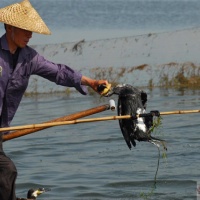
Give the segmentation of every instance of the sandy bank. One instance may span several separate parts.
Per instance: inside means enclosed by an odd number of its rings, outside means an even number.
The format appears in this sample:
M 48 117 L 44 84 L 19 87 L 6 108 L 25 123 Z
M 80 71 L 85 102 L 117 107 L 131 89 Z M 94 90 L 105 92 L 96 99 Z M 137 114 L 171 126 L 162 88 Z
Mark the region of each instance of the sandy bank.
M 46 58 L 54 62 L 60 63 L 64 63 L 78 70 L 81 70 L 83 74 L 98 78 L 98 77 L 102 78 L 103 76 L 108 79 L 116 79 L 120 82 L 124 82 L 132 84 L 136 86 L 144 86 L 148 85 L 150 80 L 153 81 L 154 85 L 158 84 L 161 76 L 166 75 L 172 77 L 182 68 L 186 76 L 192 73 L 198 74 L 200 70 L 200 28 L 191 29 L 164 33 L 157 33 L 136 36 L 92 41 L 85 41 L 84 39 L 75 43 L 67 43 L 48 45 L 37 45 L 33 47 Z M 65 87 L 59 87 L 54 84 L 50 84 L 43 79 L 34 76 L 31 80 L 28 88 L 28 92 L 47 92 L 64 91 Z

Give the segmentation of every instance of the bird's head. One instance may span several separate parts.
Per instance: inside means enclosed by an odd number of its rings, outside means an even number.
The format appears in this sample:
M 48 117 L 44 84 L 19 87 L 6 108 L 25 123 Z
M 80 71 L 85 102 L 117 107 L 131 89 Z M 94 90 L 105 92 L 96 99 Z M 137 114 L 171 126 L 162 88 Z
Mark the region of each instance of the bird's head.
M 119 84 L 115 86 L 110 88 L 110 90 L 103 96 L 108 97 L 109 97 L 113 95 L 114 94 L 119 95 L 121 91 L 125 86 L 127 84 Z
M 49 189 L 40 188 L 38 189 L 29 189 L 28 193 L 27 194 L 27 198 L 33 200 L 34 200 L 40 195 L 45 192 L 49 190 Z
M 104 95 L 105 97 L 109 97 L 113 95 L 113 94 L 122 96 L 126 96 L 130 94 L 137 94 L 139 98 L 141 98 L 142 103 L 145 108 L 145 105 L 147 101 L 147 96 L 146 92 L 145 92 L 141 90 L 141 91 L 128 84 L 119 84 L 115 86 L 110 88 L 108 92 L 105 94 Z

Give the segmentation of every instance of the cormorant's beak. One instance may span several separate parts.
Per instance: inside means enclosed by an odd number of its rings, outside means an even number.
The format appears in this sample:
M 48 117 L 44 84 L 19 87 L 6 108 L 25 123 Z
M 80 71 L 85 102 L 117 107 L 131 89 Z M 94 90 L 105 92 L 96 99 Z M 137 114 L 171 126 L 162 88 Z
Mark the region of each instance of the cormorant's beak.
M 108 85 L 103 84 L 101 85 L 99 85 L 97 89 L 101 96 L 106 96 L 107 98 L 107 92 L 108 94 L 111 89 L 111 84 L 106 84 Z
M 113 95 L 114 93 L 113 88 L 110 88 L 109 91 L 108 91 L 102 96 L 106 97 L 109 97 Z
M 45 192 L 45 189 L 44 188 L 40 188 L 36 190 L 35 190 L 33 194 L 33 195 L 37 197 L 38 196 Z
M 38 188 L 40 189 L 37 189 L 34 193 L 38 196 L 44 193 L 45 192 L 50 191 L 50 189 Z

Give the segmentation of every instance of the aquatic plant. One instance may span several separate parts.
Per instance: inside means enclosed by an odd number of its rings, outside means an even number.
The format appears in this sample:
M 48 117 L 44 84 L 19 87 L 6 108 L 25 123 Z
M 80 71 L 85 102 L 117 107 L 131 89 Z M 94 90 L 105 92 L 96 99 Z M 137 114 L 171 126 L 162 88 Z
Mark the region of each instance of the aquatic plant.
M 128 66 L 115 67 L 117 66 L 103 67 L 98 67 L 90 68 L 89 72 L 89 76 L 95 79 L 106 79 L 114 86 L 120 83 L 128 83 L 133 85 L 137 87 L 145 87 L 151 90 L 157 87 L 162 88 L 169 88 L 178 89 L 184 88 L 191 89 L 195 89 L 195 90 L 200 88 L 200 66 L 191 62 L 181 63 L 170 62 L 170 63 L 158 65 L 159 66 L 151 66 L 147 64 L 143 64 L 136 66 L 126 67 Z M 61 92 L 66 93 L 69 95 L 75 91 L 73 88 L 67 89 L 58 87 L 53 85 L 52 86 L 48 83 L 46 83 L 41 80 L 37 76 L 33 76 L 30 81 L 29 87 L 24 96 L 30 96 L 37 95 L 43 93 L 52 93 Z M 80 51 L 80 47 L 85 41 L 81 41 L 73 47 L 73 51 Z M 95 94 L 89 87 L 89 94 L 93 95 Z
M 157 79 L 153 78 L 155 75 L 153 69 L 155 67 L 152 67 L 146 64 L 143 64 L 138 66 L 128 67 L 124 67 L 124 66 L 119 68 L 113 67 L 106 67 L 104 68 L 100 67 L 94 68 L 90 71 L 93 75 L 95 79 L 107 79 L 113 85 L 115 85 L 121 83 L 127 83 L 127 81 L 133 81 L 133 85 L 134 84 L 136 80 L 127 80 L 127 77 L 131 77 L 130 76 L 138 71 L 144 71 L 144 75 L 148 73 L 149 74 L 153 77 L 149 77 L 149 81 L 147 78 L 147 83 L 145 87 L 152 89 L 156 87 L 167 88 L 173 88 L 177 89 L 185 87 L 183 88 L 199 89 L 200 85 L 200 66 L 194 64 L 189 62 L 185 63 L 178 63 L 170 62 L 172 63 L 162 64 L 159 68 L 159 72 L 156 70 L 158 74 Z
M 157 177 L 160 163 L 160 159 L 161 155 L 160 146 L 157 146 L 158 152 L 158 157 L 156 171 L 154 177 L 154 181 L 152 186 L 149 192 L 148 193 L 142 192 L 140 193 L 140 197 L 144 199 L 145 200 L 146 200 L 151 197 L 154 193 L 156 189 L 157 181 Z M 162 117 L 160 116 L 154 118 L 152 127 L 150 129 L 150 133 L 154 132 L 154 135 L 157 135 L 161 133 L 160 130 L 161 127 L 162 129 Z M 163 142 L 163 151 L 162 158 L 165 159 L 167 158 L 166 151 L 167 149 L 165 144 Z
M 161 74 L 159 83 L 160 82 L 159 86 L 161 87 L 168 88 L 182 88 L 195 89 L 199 89 L 200 87 L 200 67 L 196 65 L 193 63 L 185 63 L 181 64 L 175 63 L 169 63 L 168 65 L 169 69 L 173 64 L 173 66 L 178 68 L 177 72 L 172 76 L 171 76 L 165 72 L 166 73 Z
M 140 197 L 144 199 L 145 200 L 146 200 L 151 197 L 154 193 L 156 189 L 157 180 L 157 176 L 160 163 L 160 148 L 158 147 L 157 146 L 158 150 L 158 158 L 156 172 L 154 177 L 154 181 L 150 191 L 148 193 L 142 192 L 140 193 Z

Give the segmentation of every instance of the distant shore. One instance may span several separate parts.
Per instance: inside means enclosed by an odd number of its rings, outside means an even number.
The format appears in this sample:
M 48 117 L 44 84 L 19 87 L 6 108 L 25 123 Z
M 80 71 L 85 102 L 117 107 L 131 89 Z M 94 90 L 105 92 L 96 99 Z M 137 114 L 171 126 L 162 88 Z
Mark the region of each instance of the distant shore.
M 96 78 L 106 78 L 110 81 L 128 83 L 137 86 L 159 85 L 163 77 L 172 80 L 177 74 L 182 73 L 187 78 L 200 75 L 200 28 L 194 28 L 185 30 L 162 33 L 152 33 L 136 36 L 122 37 L 111 39 L 107 39 L 88 41 L 83 38 L 82 40 L 76 42 L 44 45 L 34 45 L 33 47 L 46 58 L 57 63 L 64 63 L 73 68 L 81 71 L 85 75 Z M 27 92 L 30 93 L 49 93 L 66 91 L 66 88 L 57 86 L 54 84 L 49 84 L 49 82 L 36 76 L 31 79 Z

